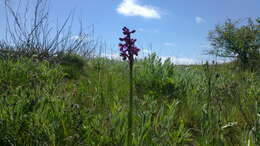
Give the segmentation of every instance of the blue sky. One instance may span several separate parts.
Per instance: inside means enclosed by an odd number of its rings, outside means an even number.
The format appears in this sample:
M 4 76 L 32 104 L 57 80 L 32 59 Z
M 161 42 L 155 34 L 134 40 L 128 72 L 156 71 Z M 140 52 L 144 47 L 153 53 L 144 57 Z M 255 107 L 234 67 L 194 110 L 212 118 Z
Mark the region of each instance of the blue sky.
M 207 56 L 203 56 L 203 50 L 210 48 L 207 39 L 208 32 L 214 28 L 216 24 L 222 24 L 227 18 L 236 19 L 250 17 L 255 18 L 260 15 L 260 0 L 72 0 L 50 0 L 50 13 L 53 20 L 59 19 L 59 21 L 64 20 L 69 13 L 74 9 L 75 17 L 74 15 L 75 24 L 80 18 L 88 25 L 94 25 L 95 29 L 95 36 L 100 38 L 108 44 L 112 49 L 109 54 L 117 55 L 118 51 L 117 44 L 119 43 L 118 39 L 121 35 L 121 28 L 124 26 L 137 30 L 135 36 L 138 40 L 137 45 L 143 50 L 142 54 L 146 54 L 150 51 L 155 51 L 160 57 L 172 57 L 172 60 L 177 63 L 190 63 L 199 62 L 210 58 Z M 0 17 L 4 17 L 3 12 L 3 5 L 2 0 L 0 2 Z M 74 30 L 78 30 L 78 25 L 75 25 Z M 0 24 L 3 26 L 4 22 L 3 20 Z M 0 30 L 1 34 L 4 32 Z

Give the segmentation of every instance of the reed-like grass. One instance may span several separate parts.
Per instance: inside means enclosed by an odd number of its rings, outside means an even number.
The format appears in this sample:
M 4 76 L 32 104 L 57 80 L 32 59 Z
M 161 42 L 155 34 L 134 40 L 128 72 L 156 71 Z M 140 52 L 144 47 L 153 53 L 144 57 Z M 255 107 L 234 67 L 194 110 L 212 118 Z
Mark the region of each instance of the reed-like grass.
M 17 61 L 5 60 L 0 60 L 0 145 L 125 145 L 127 141 L 128 124 L 127 119 L 128 112 L 129 80 L 126 76 L 128 72 L 127 68 L 128 64 L 124 62 L 102 58 L 94 58 L 85 63 L 82 73 L 76 78 L 68 78 L 67 73 L 63 65 L 54 64 L 28 59 L 22 59 Z M 259 106 L 258 108 L 260 93 L 259 77 L 256 73 L 244 72 L 237 72 L 221 65 L 195 66 L 178 66 L 160 61 L 158 57 L 151 56 L 145 59 L 137 61 L 134 67 L 135 75 L 133 90 L 134 94 L 133 115 L 132 145 L 240 145 L 258 145 L 259 131 Z

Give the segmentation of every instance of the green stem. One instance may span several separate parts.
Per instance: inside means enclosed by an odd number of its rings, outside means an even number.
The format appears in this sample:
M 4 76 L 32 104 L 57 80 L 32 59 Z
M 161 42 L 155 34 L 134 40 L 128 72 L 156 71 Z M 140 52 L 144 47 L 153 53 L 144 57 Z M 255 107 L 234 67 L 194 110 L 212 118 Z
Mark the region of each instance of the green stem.
M 256 137 L 256 141 L 257 143 L 255 144 L 260 144 L 260 135 L 259 135 L 258 131 L 260 131 L 259 127 L 259 123 L 260 119 L 258 115 L 259 113 L 259 108 L 258 110 L 259 106 L 260 108 L 258 100 L 256 98 L 256 117 L 257 115 L 256 120 L 256 127 L 255 125 L 256 129 L 256 135 L 255 133 Z
M 130 61 L 129 66 L 130 71 L 128 72 L 130 73 L 129 76 L 130 87 L 129 100 L 129 106 L 128 121 L 128 146 L 131 146 L 132 144 L 132 123 L 133 117 L 132 119 L 133 115 L 133 62 Z

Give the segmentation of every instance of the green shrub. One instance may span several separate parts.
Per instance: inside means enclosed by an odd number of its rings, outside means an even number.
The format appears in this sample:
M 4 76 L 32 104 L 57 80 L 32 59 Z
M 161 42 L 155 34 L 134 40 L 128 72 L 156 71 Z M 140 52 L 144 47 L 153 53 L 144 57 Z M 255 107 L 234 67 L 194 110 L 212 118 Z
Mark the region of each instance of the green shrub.
M 84 67 L 82 72 L 87 72 L 88 76 L 77 77 L 72 80 L 63 78 L 68 73 L 64 73 L 64 65 L 59 65 L 59 62 L 38 61 L 29 59 L 13 60 L 0 60 L 0 145 L 124 145 L 126 140 L 127 126 L 127 107 L 128 81 L 125 77 L 127 64 L 120 61 L 101 58 L 88 61 L 88 71 Z M 135 113 L 133 117 L 133 141 L 134 145 L 241 145 L 256 144 L 259 133 L 259 102 L 260 92 L 259 77 L 256 73 L 231 71 L 227 66 L 209 65 L 208 70 L 204 70 L 202 66 L 175 66 L 168 60 L 164 62 L 154 55 L 136 62 L 135 75 L 135 89 L 139 95 L 134 99 Z M 170 98 L 176 99 L 166 100 Z
M 34 61 L 30 59 L 21 59 L 17 61 L 9 60 L 0 61 L 0 90 L 6 91 L 15 88 L 19 87 L 24 88 L 33 88 L 40 87 L 38 88 L 44 87 L 49 83 L 51 84 L 59 82 L 65 76 L 62 72 L 61 67 L 56 65 L 52 65 L 48 62 L 46 61 L 40 62 Z
M 175 67 L 173 64 L 170 59 L 167 59 L 163 62 L 160 58 L 155 55 L 157 54 L 151 54 L 143 60 L 139 61 L 136 66 L 135 71 L 136 69 L 135 80 L 135 87 L 137 92 L 140 96 L 145 95 L 149 95 L 157 97 L 164 96 L 162 97 L 172 98 L 176 98 L 181 96 L 185 91 L 182 80 L 177 80 L 177 77 L 173 75 L 175 71 Z
M 70 79 L 76 79 L 82 75 L 82 74 L 84 75 L 85 74 L 84 69 L 86 60 L 82 57 L 78 55 L 74 54 L 60 54 L 58 57 L 58 61 L 63 68 L 64 73 L 67 74 L 64 76 Z

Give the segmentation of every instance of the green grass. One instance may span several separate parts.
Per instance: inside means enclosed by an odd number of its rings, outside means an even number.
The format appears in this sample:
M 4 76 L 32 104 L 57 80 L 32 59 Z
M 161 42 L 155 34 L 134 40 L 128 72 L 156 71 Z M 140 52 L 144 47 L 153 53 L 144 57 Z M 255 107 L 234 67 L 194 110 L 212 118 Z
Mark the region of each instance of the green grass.
M 103 58 L 96 58 L 89 60 L 82 60 L 79 56 L 74 56 L 59 64 L 35 61 L 28 59 L 21 59 L 17 61 L 5 60 L 0 60 L 0 145 L 101 145 L 125 145 L 127 141 L 127 120 L 129 88 L 128 69 L 127 63 L 115 60 L 110 60 Z M 219 65 L 177 66 L 168 61 L 163 63 L 154 54 L 147 58 L 136 62 L 134 68 L 134 104 L 133 127 L 133 144 L 138 146 L 197 145 L 217 145 L 259 145 L 259 127 L 259 122 L 260 82 L 259 74 L 246 71 L 236 71 L 232 64 Z

